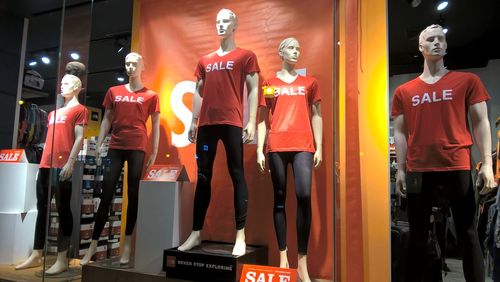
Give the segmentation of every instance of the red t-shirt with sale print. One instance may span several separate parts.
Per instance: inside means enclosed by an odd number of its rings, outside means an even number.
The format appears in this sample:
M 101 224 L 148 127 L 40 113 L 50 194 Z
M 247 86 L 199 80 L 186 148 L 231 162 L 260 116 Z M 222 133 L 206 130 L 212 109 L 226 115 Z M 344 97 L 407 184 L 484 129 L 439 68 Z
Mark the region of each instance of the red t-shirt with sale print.
M 110 148 L 114 149 L 129 150 L 135 150 L 146 151 L 147 141 L 147 134 L 146 123 L 150 115 L 160 111 L 158 95 L 154 91 L 144 88 L 135 92 L 131 92 L 123 85 L 112 87 L 107 91 L 103 104 L 106 109 L 112 109 L 114 113 L 112 124 L 112 135 L 110 143 Z
M 418 77 L 398 87 L 393 98 L 392 116 L 404 115 L 407 132 L 407 170 L 416 172 L 435 171 L 470 170 L 470 148 L 472 144 L 472 139 L 469 131 L 467 118 L 469 106 L 485 101 L 490 98 L 483 84 L 475 74 L 451 71 L 434 84 L 429 84 L 423 81 Z
M 203 87 L 200 94 L 203 98 L 199 119 L 199 126 L 221 124 L 225 124 L 243 127 L 243 96 L 246 79 L 246 75 L 260 71 L 256 56 L 253 52 L 241 48 L 237 48 L 223 56 L 219 56 L 216 52 L 212 53 L 201 58 L 196 69 L 195 74 L 198 80 L 203 80 Z
M 40 163 L 40 168 L 61 168 L 66 164 L 74 144 L 75 138 L 75 126 L 78 125 L 87 126 L 88 110 L 80 104 L 77 105 L 72 107 L 58 109 L 49 113 L 48 118 L 48 127 L 44 149 Z
M 274 90 L 274 97 L 260 96 L 260 106 L 268 107 L 271 114 L 269 118 L 270 124 L 270 129 L 268 134 L 267 149 L 268 152 L 300 151 L 315 152 L 314 142 L 311 121 L 311 108 L 313 104 L 321 100 L 320 93 L 317 81 L 313 77 L 302 76 L 298 75 L 292 83 L 287 83 L 276 77 L 265 81 L 263 87 L 269 87 Z

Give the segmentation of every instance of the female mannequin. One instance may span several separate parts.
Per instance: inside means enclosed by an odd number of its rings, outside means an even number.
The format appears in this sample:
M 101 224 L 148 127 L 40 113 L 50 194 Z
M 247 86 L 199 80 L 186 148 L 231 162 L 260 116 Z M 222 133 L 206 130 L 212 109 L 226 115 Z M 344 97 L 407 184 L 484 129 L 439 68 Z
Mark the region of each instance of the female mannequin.
M 285 268 L 289 267 L 287 255 L 286 234 L 286 219 L 285 208 L 287 173 L 288 164 L 292 165 L 295 181 L 295 187 L 297 199 L 297 228 L 298 250 L 298 275 L 302 281 L 310 281 L 307 268 L 307 247 L 309 235 L 311 218 L 311 208 L 310 201 L 312 174 L 312 167 L 319 167 L 322 160 L 322 120 L 320 108 L 320 95 L 318 85 L 314 78 L 305 76 L 299 76 L 294 69 L 300 54 L 300 45 L 296 38 L 287 38 L 281 42 L 278 49 L 279 55 L 282 60 L 282 67 L 275 77 L 264 82 L 264 96 L 260 100 L 260 114 L 258 128 L 257 163 L 259 170 L 263 173 L 265 166 L 265 157 L 263 151 L 263 147 L 266 137 L 266 121 L 268 117 L 268 112 L 271 111 L 273 117 L 269 119 L 270 127 L 268 135 L 267 149 L 274 190 L 274 222 L 280 253 L 280 267 Z
M 48 114 L 49 120 L 45 146 L 37 179 L 37 207 L 38 211 L 35 231 L 34 250 L 27 260 L 16 266 L 17 270 L 33 267 L 40 265 L 45 241 L 45 236 L 48 198 L 55 195 L 57 209 L 60 221 L 60 228 L 58 238 L 58 253 L 56 263 L 47 270 L 46 274 L 53 275 L 68 270 L 67 252 L 69 247 L 73 224 L 72 214 L 70 206 L 72 187 L 71 178 L 75 161 L 81 148 L 85 127 L 87 123 L 88 110 L 78 102 L 78 95 L 81 89 L 81 80 L 76 76 L 66 74 L 61 81 L 61 96 L 65 99 L 62 107 Z M 55 172 L 57 177 L 55 184 L 49 196 L 49 182 L 50 174 Z

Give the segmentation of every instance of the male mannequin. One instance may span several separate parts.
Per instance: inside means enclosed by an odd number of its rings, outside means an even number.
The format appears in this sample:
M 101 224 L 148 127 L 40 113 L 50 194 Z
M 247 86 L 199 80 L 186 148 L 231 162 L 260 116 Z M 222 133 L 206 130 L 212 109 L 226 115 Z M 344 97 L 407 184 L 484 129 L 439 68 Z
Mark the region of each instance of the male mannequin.
M 49 196 L 55 195 L 57 209 L 60 220 L 60 228 L 58 236 L 58 253 L 56 262 L 46 272 L 49 276 L 66 271 L 68 267 L 67 251 L 69 247 L 73 224 L 72 214 L 70 205 L 72 190 L 71 178 L 75 162 L 82 145 L 84 130 L 87 120 L 88 110 L 78 102 L 78 95 L 81 89 L 81 80 L 76 76 L 66 74 L 61 81 L 61 96 L 65 99 L 62 107 L 48 114 L 49 121 L 45 147 L 40 164 L 39 173 L 37 179 L 37 208 L 38 212 L 35 231 L 34 250 L 27 260 L 16 266 L 16 270 L 34 267 L 40 265 L 45 241 L 47 206 Z M 50 194 L 48 192 L 51 169 L 57 169 L 58 178 Z
M 297 204 L 298 274 L 301 281 L 310 282 L 307 266 L 307 248 L 310 230 L 311 218 L 311 199 L 312 167 L 319 167 L 322 161 L 322 121 L 320 105 L 321 98 L 317 81 L 313 78 L 308 76 L 299 76 L 295 70 L 300 54 L 300 46 L 298 40 L 294 38 L 287 38 L 282 41 L 278 49 L 278 53 L 282 61 L 282 67 L 275 77 L 264 81 L 264 97 L 260 97 L 260 111 L 258 129 L 257 164 L 260 171 L 265 172 L 265 157 L 263 152 L 264 142 L 268 134 L 267 150 L 274 190 L 274 222 L 280 254 L 280 268 L 289 268 L 287 255 L 286 232 L 287 226 L 285 209 L 287 174 L 288 163 L 292 166 L 294 175 Z M 266 122 L 270 110 L 273 117 L 268 121 L 271 125 L 267 135 Z
M 154 163 L 157 154 L 159 141 L 159 100 L 157 94 L 145 87 L 142 82 L 141 75 L 144 68 L 144 64 L 142 56 L 136 53 L 129 53 L 125 59 L 125 65 L 129 80 L 129 84 L 116 86 L 109 89 L 102 105 L 106 108 L 97 143 L 98 153 L 96 160 L 100 162 L 99 152 L 104 139 L 113 124 L 112 135 L 108 153 L 111 160 L 111 166 L 109 172 L 105 173 L 103 191 L 100 204 L 97 212 L 91 244 L 88 251 L 79 264 L 83 265 L 87 264 L 95 253 L 100 235 L 108 218 L 108 213 L 116 185 L 125 161 L 128 161 L 128 201 L 126 235 L 125 241 L 120 260 L 120 264 L 129 264 L 131 249 L 131 239 L 137 218 L 138 192 L 140 178 L 142 174 L 147 141 L 146 123 L 150 115 L 152 120 L 153 138 L 153 151 L 146 164 L 146 168 Z
M 492 170 L 491 151 L 491 136 L 486 104 L 489 95 L 478 77 L 469 73 L 449 71 L 444 67 L 443 57 L 446 53 L 447 43 L 442 27 L 438 25 L 431 25 L 422 31 L 419 38 L 419 49 L 425 60 L 423 73 L 417 78 L 398 87 L 395 92 L 392 111 L 394 118 L 395 137 L 398 166 L 397 178 L 396 182 L 398 191 L 402 196 L 408 198 L 408 214 L 410 226 L 410 245 L 407 281 L 420 281 L 429 275 L 425 270 L 426 247 L 430 225 L 430 216 L 432 204 L 436 198 L 436 194 L 442 194 L 449 203 L 452 210 L 459 240 L 463 245 L 463 258 L 464 274 L 467 281 L 484 281 L 484 266 L 475 223 L 476 205 L 470 171 L 470 150 L 472 139 L 468 127 L 467 116 L 471 118 L 473 135 L 481 155 L 483 165 L 477 177 L 485 182 L 482 194 L 496 186 Z
M 236 221 L 236 238 L 232 253 L 237 256 L 245 254 L 246 246 L 244 229 L 246 217 L 248 194 L 243 168 L 243 143 L 251 142 L 254 138 L 258 97 L 258 75 L 259 69 L 256 56 L 253 52 L 236 47 L 234 36 L 237 28 L 237 19 L 235 14 L 227 9 L 222 9 L 217 13 L 216 26 L 217 33 L 220 38 L 220 48 L 215 52 L 201 58 L 195 73 L 198 79 L 194 96 L 194 103 L 193 118 L 188 137 L 191 143 L 196 141 L 196 148 L 198 171 L 198 179 L 194 202 L 193 223 L 193 230 L 189 237 L 178 249 L 182 251 L 189 250 L 201 243 L 201 231 L 210 200 L 212 169 L 217 147 L 218 139 L 222 140 L 225 146 L 229 170 L 234 188 L 234 197 Z M 242 118 L 243 82 L 247 85 L 249 108 L 249 121 L 242 131 Z

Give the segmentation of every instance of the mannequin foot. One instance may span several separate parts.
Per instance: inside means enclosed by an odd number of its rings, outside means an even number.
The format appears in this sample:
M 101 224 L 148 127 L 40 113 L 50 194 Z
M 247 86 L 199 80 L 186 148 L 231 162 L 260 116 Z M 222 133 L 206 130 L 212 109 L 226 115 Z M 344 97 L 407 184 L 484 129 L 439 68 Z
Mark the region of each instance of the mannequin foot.
M 29 257 L 23 262 L 15 267 L 16 270 L 20 270 L 29 268 L 36 267 L 40 266 L 42 263 L 42 250 L 33 250 L 33 251 Z
M 300 280 L 300 281 L 305 282 L 311 282 L 311 280 L 308 273 L 307 266 L 307 255 L 298 255 L 298 264 L 297 273 Z
M 131 249 L 131 236 L 126 236 L 125 242 L 124 244 L 122 253 L 120 259 L 120 263 L 121 265 L 125 265 L 129 263 L 130 259 Z
M 289 263 L 287 257 L 287 250 L 283 251 L 280 251 L 280 266 L 278 267 L 283 268 L 289 268 Z
M 93 255 L 95 254 L 97 246 L 98 241 L 96 240 L 92 240 L 90 245 L 85 255 L 80 261 L 80 265 L 87 265 L 90 261 Z
M 193 248 L 201 244 L 201 236 L 200 231 L 192 231 L 190 235 L 187 239 L 182 245 L 178 247 L 178 250 L 183 251 L 191 250 Z
M 68 260 L 66 256 L 66 253 L 68 252 L 64 252 L 64 258 L 60 258 L 58 253 L 58 258 L 55 263 L 55 264 L 50 267 L 45 273 L 48 275 L 55 275 L 63 272 L 67 270 L 68 268 Z
M 240 230 L 237 230 L 236 238 L 234 247 L 233 248 L 232 255 L 236 256 L 240 256 L 245 254 L 246 252 L 246 248 L 245 237 L 244 228 Z

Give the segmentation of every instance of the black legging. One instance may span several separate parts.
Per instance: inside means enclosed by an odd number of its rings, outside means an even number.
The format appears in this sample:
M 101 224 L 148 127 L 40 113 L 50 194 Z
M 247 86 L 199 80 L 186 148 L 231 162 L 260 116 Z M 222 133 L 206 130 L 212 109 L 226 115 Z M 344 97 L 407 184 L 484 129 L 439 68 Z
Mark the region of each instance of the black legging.
M 410 241 L 407 281 L 428 281 L 429 274 L 426 268 L 426 260 L 427 242 L 431 225 L 430 220 L 431 209 L 437 195 L 441 194 L 449 202 L 453 215 L 459 241 L 463 255 L 463 270 L 466 281 L 485 281 L 483 258 L 476 228 L 476 207 L 475 192 L 472 183 L 470 171 L 446 171 L 444 172 L 426 172 L 420 173 L 408 172 L 406 178 L 408 205 L 408 216 L 410 227 Z
M 109 208 L 115 191 L 117 182 L 119 178 L 125 161 L 128 163 L 127 185 L 128 206 L 127 210 L 126 235 L 131 235 L 134 229 L 137 217 L 138 201 L 138 192 L 140 180 L 142 173 L 145 153 L 143 151 L 135 150 L 127 150 L 109 149 L 108 154 L 111 160 L 111 165 L 104 168 L 104 180 L 102 193 L 100 199 L 101 199 L 97 213 L 92 238 L 94 240 L 98 240 L 106 222 L 108 219 Z
M 58 252 L 60 252 L 68 250 L 70 243 L 70 238 L 72 234 L 73 222 L 71 207 L 72 184 L 71 179 L 60 182 L 59 179 L 59 174 L 61 169 L 40 168 L 39 171 L 36 184 L 37 208 L 38 212 L 36 221 L 34 243 L 34 249 L 39 250 L 43 249 L 45 244 L 46 224 L 46 220 L 47 216 L 49 195 L 48 191 L 49 185 L 50 173 L 53 173 L 51 181 L 52 183 L 50 197 L 55 196 L 55 200 L 59 219 L 58 248 Z
M 243 159 L 242 128 L 229 125 L 208 125 L 204 126 L 200 126 L 198 130 L 196 146 L 196 152 L 198 171 L 198 178 L 195 195 L 193 214 L 193 230 L 202 230 L 211 195 L 211 182 L 213 170 L 213 165 L 216 154 L 218 140 L 222 140 L 225 148 L 228 168 L 234 187 L 234 200 L 236 229 L 239 230 L 245 227 L 248 197 L 248 191 L 244 176 Z
M 274 224 L 278 242 L 279 250 L 283 251 L 287 249 L 286 234 L 286 210 L 285 206 L 286 196 L 287 170 L 288 163 L 292 165 L 295 182 L 295 187 L 297 202 L 296 226 L 298 243 L 298 253 L 303 255 L 307 254 L 308 243 L 310 231 L 311 219 L 311 189 L 313 158 L 313 154 L 309 152 L 270 152 L 268 156 L 274 190 Z

